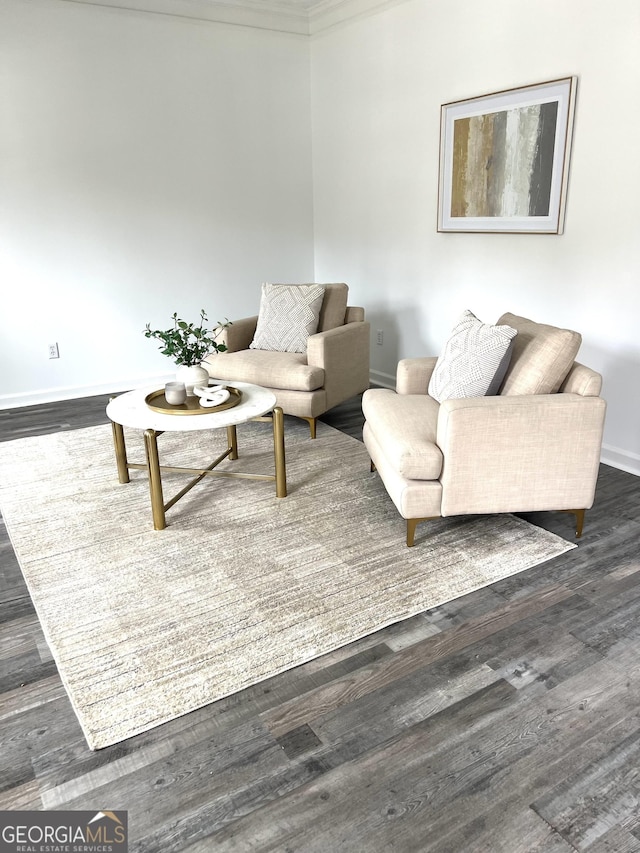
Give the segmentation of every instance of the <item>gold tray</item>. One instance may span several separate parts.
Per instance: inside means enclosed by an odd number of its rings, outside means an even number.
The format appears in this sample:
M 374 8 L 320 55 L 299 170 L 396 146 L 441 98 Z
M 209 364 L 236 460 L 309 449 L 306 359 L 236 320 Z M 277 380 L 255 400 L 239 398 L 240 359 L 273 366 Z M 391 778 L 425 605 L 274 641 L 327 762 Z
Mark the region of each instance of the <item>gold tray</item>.
M 238 404 L 242 398 L 242 391 L 232 386 L 222 386 L 230 392 L 230 398 L 220 405 L 211 407 L 201 407 L 197 396 L 188 396 L 185 403 L 177 405 L 168 403 L 165 397 L 164 388 L 150 393 L 145 398 L 146 404 L 153 410 L 164 414 L 177 415 L 197 415 L 214 413 L 226 410 L 232 408 Z

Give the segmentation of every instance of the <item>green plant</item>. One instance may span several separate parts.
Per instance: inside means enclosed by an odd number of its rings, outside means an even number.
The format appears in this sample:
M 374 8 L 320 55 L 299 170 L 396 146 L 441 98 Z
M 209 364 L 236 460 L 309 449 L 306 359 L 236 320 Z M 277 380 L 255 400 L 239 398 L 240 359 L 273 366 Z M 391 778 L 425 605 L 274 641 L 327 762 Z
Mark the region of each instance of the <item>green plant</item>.
M 175 312 L 172 316 L 175 326 L 166 330 L 152 330 L 148 322 L 143 333 L 148 338 L 154 338 L 162 342 L 161 349 L 162 354 L 170 357 L 178 365 L 192 366 L 200 363 L 205 356 L 213 351 L 222 353 L 228 349 L 224 343 L 218 343 L 217 339 L 222 331 L 230 325 L 231 321 L 225 318 L 225 322 L 216 324 L 215 328 L 207 330 L 206 325 L 208 319 L 204 309 L 200 311 L 200 324 L 189 323 L 179 318 Z

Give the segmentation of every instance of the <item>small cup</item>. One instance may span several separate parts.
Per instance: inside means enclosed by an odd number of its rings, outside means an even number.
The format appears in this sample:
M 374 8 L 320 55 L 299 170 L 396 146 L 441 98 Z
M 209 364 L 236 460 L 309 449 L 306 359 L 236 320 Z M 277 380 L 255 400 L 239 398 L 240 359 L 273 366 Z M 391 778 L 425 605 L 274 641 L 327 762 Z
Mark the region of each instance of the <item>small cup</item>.
M 165 384 L 165 400 L 171 405 L 179 405 L 185 403 L 187 395 L 185 384 L 181 382 L 172 381 Z

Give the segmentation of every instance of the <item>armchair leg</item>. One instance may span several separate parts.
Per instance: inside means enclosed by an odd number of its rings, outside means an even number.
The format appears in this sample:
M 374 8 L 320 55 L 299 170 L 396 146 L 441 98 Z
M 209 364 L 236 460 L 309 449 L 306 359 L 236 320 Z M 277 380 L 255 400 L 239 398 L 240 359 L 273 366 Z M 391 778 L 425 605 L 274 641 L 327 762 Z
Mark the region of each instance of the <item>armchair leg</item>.
M 412 547 L 414 544 L 415 533 L 417 525 L 421 519 L 407 519 L 406 543 L 407 547 Z
M 311 440 L 316 438 L 316 434 L 317 418 L 305 417 L 301 418 L 309 424 Z
M 575 510 L 563 510 L 563 511 L 574 515 L 576 520 L 576 532 L 575 534 L 576 538 L 580 538 L 582 535 L 586 509 L 577 509 Z
M 440 516 L 432 516 L 434 517 L 415 518 L 406 520 L 407 531 L 406 538 L 406 543 L 407 547 L 412 547 L 414 544 L 415 533 L 418 523 L 430 520 L 434 520 Z

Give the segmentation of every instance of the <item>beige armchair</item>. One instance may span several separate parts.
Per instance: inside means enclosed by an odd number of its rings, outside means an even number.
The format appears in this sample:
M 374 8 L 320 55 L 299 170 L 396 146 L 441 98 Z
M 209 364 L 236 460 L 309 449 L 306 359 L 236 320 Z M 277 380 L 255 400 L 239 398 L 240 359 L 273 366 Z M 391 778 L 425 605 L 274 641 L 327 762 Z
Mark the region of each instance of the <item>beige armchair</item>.
M 576 515 L 576 536 L 581 536 L 585 510 L 592 507 L 598 473 L 606 405 L 600 395 L 601 375 L 574 360 L 582 338 L 576 333 L 541 324 L 507 313 L 497 323 L 517 329 L 510 365 L 497 395 L 435 400 L 427 392 L 437 358 L 404 359 L 398 364 L 396 390 L 370 389 L 362 396 L 365 419 L 363 438 L 373 465 L 401 516 L 407 520 L 407 546 L 413 545 L 417 523 L 434 518 L 457 515 L 558 510 Z
M 316 438 L 316 422 L 318 417 L 333 407 L 369 388 L 370 340 L 369 323 L 365 322 L 364 308 L 347 306 L 348 286 L 342 283 L 324 285 L 316 331 L 307 337 L 305 352 L 296 352 L 250 348 L 256 337 L 259 315 L 237 320 L 222 332 L 219 338 L 228 348 L 227 352 L 208 355 L 203 362 L 211 377 L 225 381 L 245 381 L 271 389 L 284 413 L 304 419 L 309 423 L 312 438 Z M 271 285 L 270 287 L 299 287 L 295 285 Z

